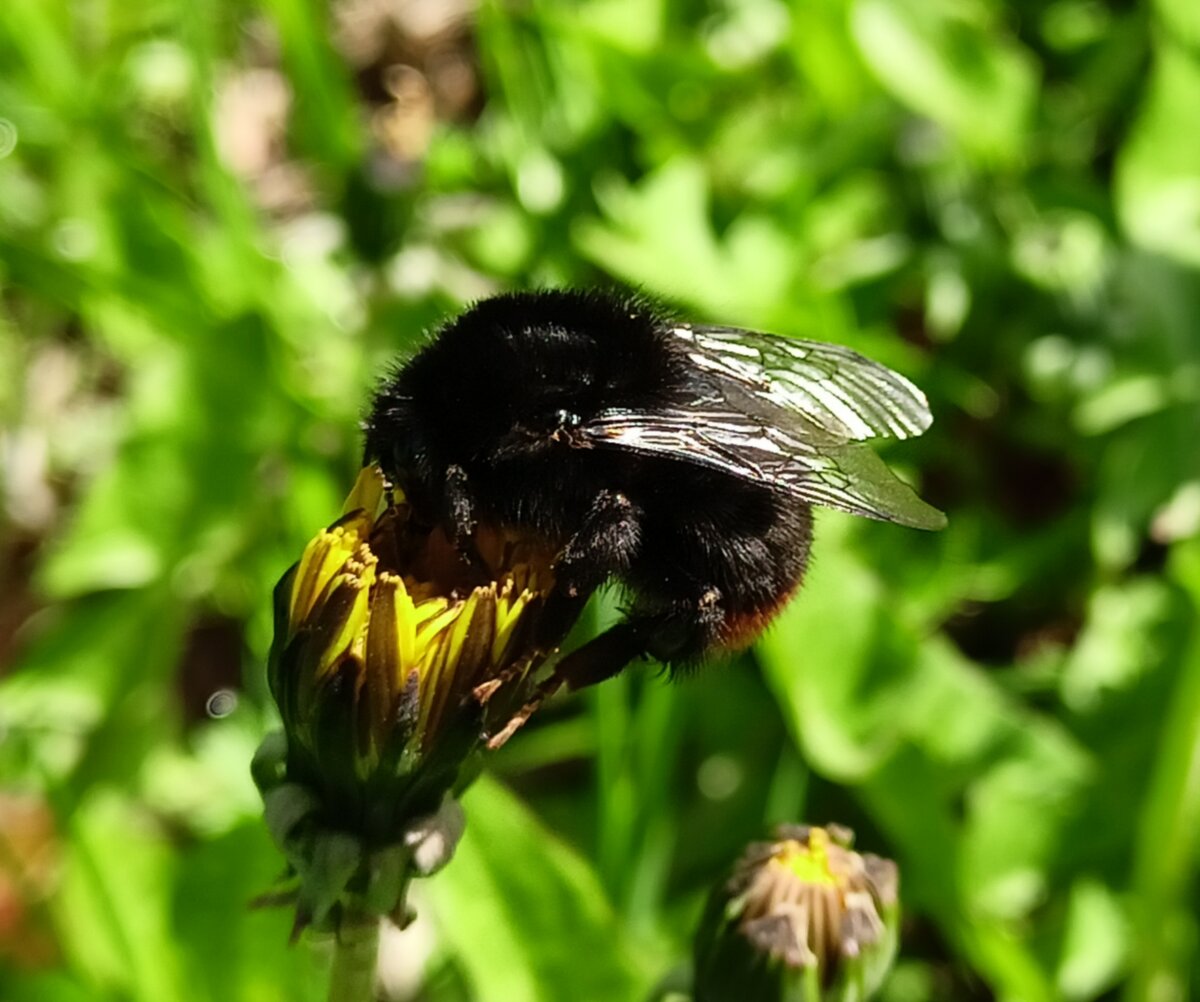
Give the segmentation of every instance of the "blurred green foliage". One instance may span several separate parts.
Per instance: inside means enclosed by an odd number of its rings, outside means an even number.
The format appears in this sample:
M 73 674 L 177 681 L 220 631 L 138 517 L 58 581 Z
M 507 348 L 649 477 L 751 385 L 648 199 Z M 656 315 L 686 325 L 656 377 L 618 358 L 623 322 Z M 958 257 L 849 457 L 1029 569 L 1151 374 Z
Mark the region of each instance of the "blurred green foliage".
M 640 285 L 695 317 L 849 343 L 907 373 L 928 391 L 937 421 L 925 439 L 889 451 L 952 520 L 933 536 L 823 513 L 809 587 L 753 653 L 674 685 L 645 669 L 548 708 L 502 754 L 465 803 L 471 824 L 458 860 L 423 890 L 420 923 L 388 947 L 393 996 L 438 999 L 642 999 L 681 959 L 707 885 L 774 820 L 840 821 L 858 829 L 860 845 L 899 862 L 906 917 L 901 959 L 885 1000 L 1179 1000 L 1200 992 L 1200 627 L 1200 7 L 1191 0 L 968 0 L 609 0 L 443 3 L 19 0 L 0 5 L 0 347 L 4 509 L 0 517 L 0 997 L 9 1002 L 307 999 L 321 997 L 320 956 L 288 945 L 286 912 L 246 908 L 282 865 L 261 827 L 246 763 L 271 720 L 263 676 L 272 583 L 335 512 L 357 466 L 358 418 L 380 368 L 463 300 L 514 286 L 612 281 Z

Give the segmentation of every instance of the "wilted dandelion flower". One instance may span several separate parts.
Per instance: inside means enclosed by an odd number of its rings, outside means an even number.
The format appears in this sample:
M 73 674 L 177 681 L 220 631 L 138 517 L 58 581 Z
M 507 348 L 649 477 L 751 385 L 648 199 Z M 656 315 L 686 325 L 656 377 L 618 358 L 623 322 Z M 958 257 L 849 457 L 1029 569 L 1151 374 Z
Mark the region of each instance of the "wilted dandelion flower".
M 895 864 L 878 856 L 853 852 L 853 833 L 839 825 L 823 827 L 784 826 L 776 841 L 751 845 L 735 867 L 732 877 L 714 892 L 697 937 L 695 955 L 695 1002 L 765 1002 L 769 1000 L 863 1002 L 879 988 L 896 954 L 898 924 L 897 873 Z
M 468 564 L 439 529 L 412 525 L 406 505 L 390 496 L 378 471 L 372 466 L 363 470 L 341 518 L 310 541 L 298 563 L 281 579 L 275 593 L 275 635 L 269 662 L 269 684 L 283 719 L 285 742 L 265 742 L 254 769 L 266 801 L 268 823 L 308 891 L 307 922 L 330 912 L 342 890 L 366 890 L 381 868 L 400 872 L 379 897 L 389 910 L 394 883 L 437 864 L 437 852 L 422 866 L 418 842 L 440 839 L 447 855 L 458 834 L 433 821 L 446 798 L 458 790 L 473 752 L 503 729 L 535 693 L 535 673 L 548 653 L 535 643 L 539 614 L 552 584 L 550 555 L 527 541 L 488 535 L 476 539 L 481 563 Z M 320 873 L 309 872 L 320 857 Z

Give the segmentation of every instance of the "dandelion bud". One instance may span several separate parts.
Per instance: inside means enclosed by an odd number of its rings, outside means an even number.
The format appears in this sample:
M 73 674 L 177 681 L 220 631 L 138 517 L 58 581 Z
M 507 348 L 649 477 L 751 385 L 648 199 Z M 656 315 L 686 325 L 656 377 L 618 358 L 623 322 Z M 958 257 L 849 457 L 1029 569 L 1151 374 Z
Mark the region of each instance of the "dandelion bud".
M 852 851 L 853 833 L 838 825 L 824 827 L 786 826 L 780 830 L 776 841 L 751 845 L 735 867 L 731 879 L 714 891 L 696 939 L 694 983 L 695 1002 L 816 1002 L 865 1002 L 880 987 L 896 953 L 898 924 L 897 871 L 892 861 Z
M 370 466 L 362 471 L 342 518 L 313 538 L 275 591 L 275 634 L 269 661 L 269 685 L 283 720 L 284 734 L 265 741 L 251 769 L 264 796 L 268 826 L 299 879 L 299 921 L 337 923 L 337 909 L 348 892 L 378 911 L 403 908 L 403 888 L 410 877 L 430 873 L 448 859 L 463 827 L 453 801 L 468 759 L 527 703 L 535 688 L 534 674 L 549 652 L 536 648 L 537 621 L 552 581 L 548 555 L 529 543 L 481 535 L 475 541 L 481 560 L 468 563 L 439 529 L 412 525 L 407 506 L 391 498 L 378 471 Z

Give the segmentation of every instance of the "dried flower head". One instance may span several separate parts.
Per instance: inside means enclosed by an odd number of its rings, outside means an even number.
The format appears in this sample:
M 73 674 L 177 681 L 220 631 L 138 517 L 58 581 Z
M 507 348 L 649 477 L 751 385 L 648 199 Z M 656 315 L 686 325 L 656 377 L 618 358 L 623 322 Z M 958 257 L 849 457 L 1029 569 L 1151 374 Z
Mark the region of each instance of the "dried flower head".
M 898 925 L 897 870 L 892 861 L 852 851 L 853 833 L 842 826 L 790 826 L 780 829 L 776 841 L 751 845 L 735 867 L 732 877 L 714 893 L 696 944 L 695 974 L 697 1002 L 731 999 L 761 1000 L 866 1000 L 878 989 L 894 958 Z

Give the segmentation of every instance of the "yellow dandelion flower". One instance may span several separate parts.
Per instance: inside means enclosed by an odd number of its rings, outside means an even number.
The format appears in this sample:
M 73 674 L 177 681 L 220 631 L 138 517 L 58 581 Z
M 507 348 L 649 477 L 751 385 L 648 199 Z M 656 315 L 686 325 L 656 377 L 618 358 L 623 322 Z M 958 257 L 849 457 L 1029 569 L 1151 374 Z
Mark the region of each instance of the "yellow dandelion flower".
M 406 504 L 390 495 L 376 467 L 364 468 L 348 500 L 344 516 L 312 539 L 276 591 L 277 623 L 269 670 L 270 688 L 280 708 L 287 737 L 287 778 L 317 791 L 350 828 L 382 840 L 400 819 L 435 809 L 466 757 L 500 729 L 533 694 L 533 675 L 548 653 L 531 645 L 533 627 L 552 581 L 548 556 L 520 541 L 486 538 L 479 541 L 494 578 L 479 581 L 480 570 L 462 561 L 439 530 L 410 525 Z

